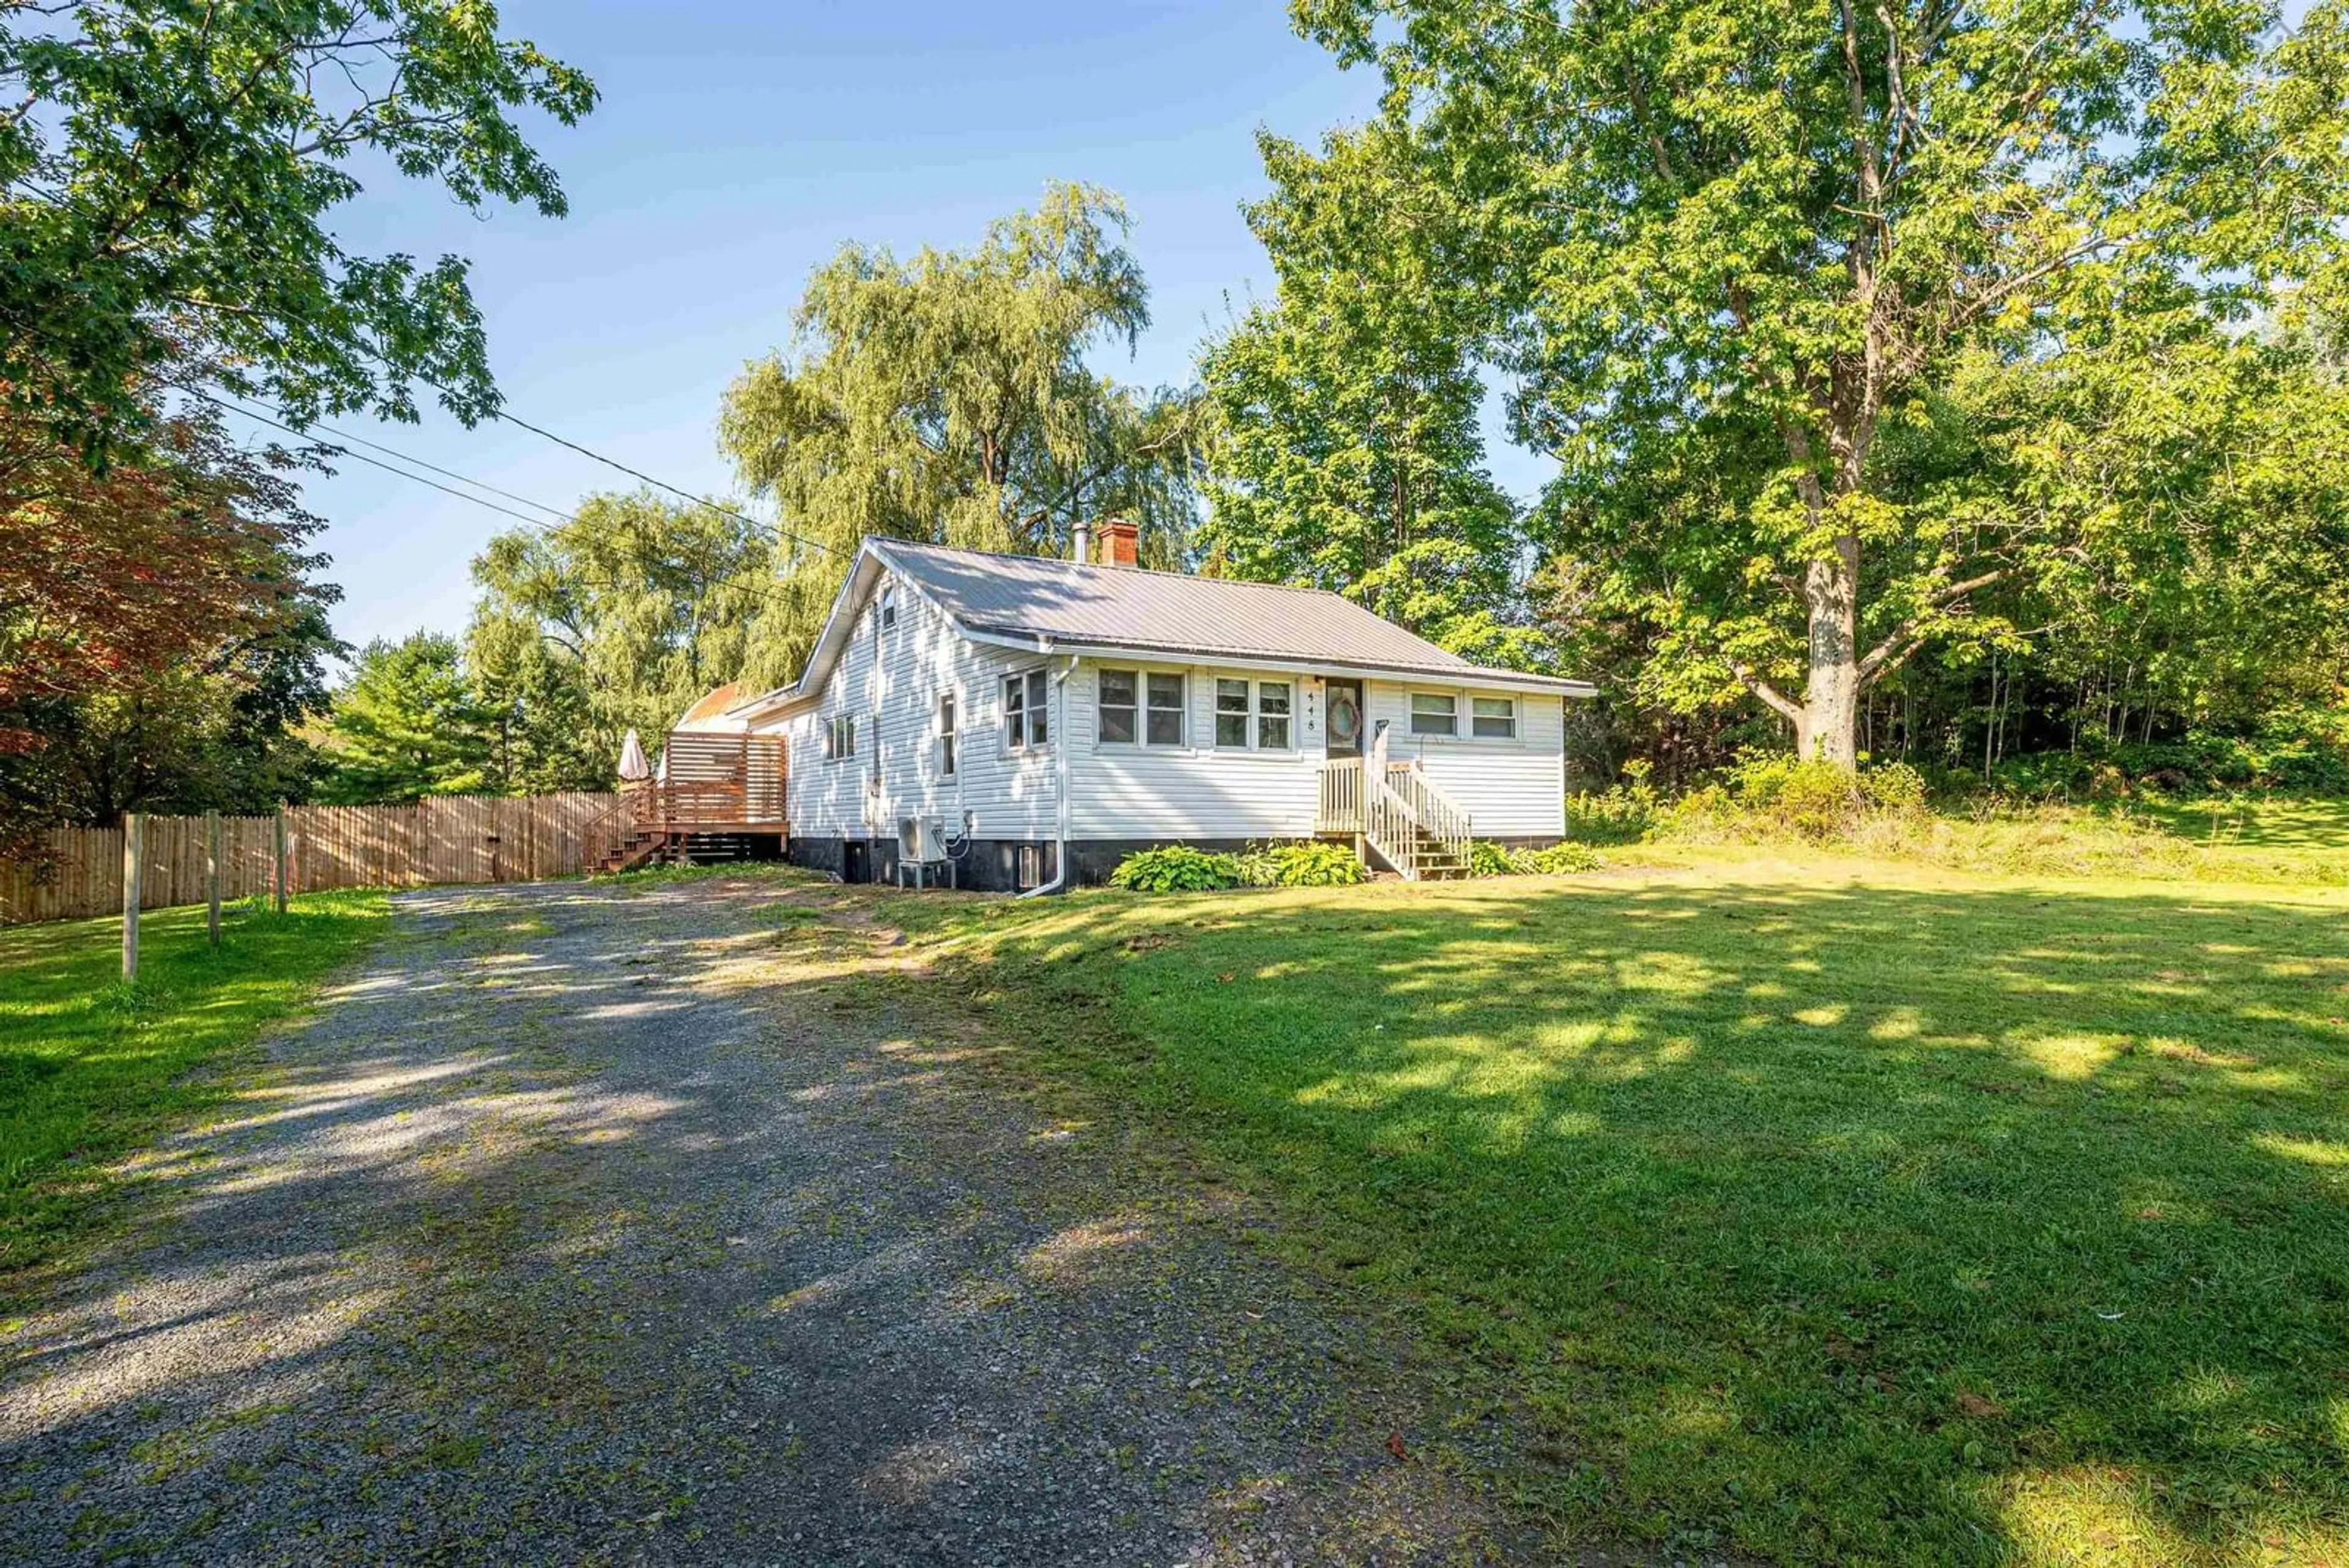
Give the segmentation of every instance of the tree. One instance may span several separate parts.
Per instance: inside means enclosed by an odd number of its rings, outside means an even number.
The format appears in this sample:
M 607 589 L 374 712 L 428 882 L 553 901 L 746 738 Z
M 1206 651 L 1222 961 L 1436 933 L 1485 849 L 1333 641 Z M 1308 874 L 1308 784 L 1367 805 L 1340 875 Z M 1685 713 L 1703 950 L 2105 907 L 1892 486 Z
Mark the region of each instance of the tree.
M 215 412 L 201 408 L 156 418 L 145 459 L 93 474 L 37 424 L 12 419 L 0 425 L 0 454 L 29 482 L 30 496 L 0 509 L 0 748 L 12 743 L 5 714 L 11 703 L 88 695 L 210 653 L 225 643 L 258 632 L 291 612 L 304 592 L 298 579 L 323 559 L 303 550 L 324 523 L 302 509 L 291 472 L 302 460 L 278 448 L 249 452 L 229 441 Z
M 413 802 L 424 796 L 474 793 L 486 788 L 492 718 L 475 700 L 459 642 L 445 635 L 419 631 L 398 642 L 378 639 L 361 651 L 346 683 L 335 694 L 324 744 L 331 770 L 322 794 L 342 803 Z
M 37 729 L 39 746 L 17 778 L 40 783 L 40 793 L 20 801 L 46 821 L 111 824 L 123 812 L 266 814 L 281 803 L 309 799 L 326 771 L 315 747 L 299 732 L 308 713 L 327 703 L 320 658 L 345 650 L 326 625 L 323 594 L 255 636 L 240 639 L 199 663 L 177 664 L 73 700 L 35 704 L 26 716 Z
M 527 616 L 483 612 L 479 607 L 465 643 L 478 698 L 492 725 L 489 767 L 490 779 L 500 794 L 519 794 L 608 789 L 613 782 L 618 742 L 606 717 L 596 714 L 581 662 L 551 639 Z
M 810 545 L 786 541 L 774 606 L 762 618 L 753 667 L 761 680 L 788 672 L 805 656 L 861 536 L 871 535 L 1001 551 L 1061 553 L 1078 520 L 1120 514 L 1138 522 L 1149 557 L 1172 562 L 1193 519 L 1192 400 L 1188 393 L 1126 389 L 1092 371 L 1084 356 L 1122 339 L 1129 348 L 1149 318 L 1141 269 L 1122 244 L 1129 219 L 1115 196 L 1086 186 L 1053 185 L 1038 209 L 997 221 L 974 251 L 923 251 L 903 263 L 885 251 L 851 244 L 812 277 L 797 314 L 794 348 L 752 363 L 726 392 L 719 438 L 750 490 L 775 504 L 789 532 Z
M 2349 654 L 2349 389 L 2299 341 L 2264 342 L 2190 316 L 2164 321 L 2122 320 L 2106 335 L 2078 334 L 2064 354 L 2034 358 L 1977 349 L 1952 358 L 1940 382 L 1888 413 L 1878 438 L 1876 482 L 1883 502 L 1944 535 L 1996 539 L 2022 568 L 1969 596 L 1964 613 L 1870 687 L 1860 732 L 1866 750 L 1951 765 L 1987 766 L 2008 753 L 2170 734 L 2199 726 L 2248 733 L 2271 711 L 2335 701 Z M 1675 619 L 1677 605 L 1729 599 L 1743 586 L 1745 562 L 1731 548 L 1708 557 L 1676 537 L 1717 511 L 1726 462 L 1693 474 L 1661 469 L 1576 500 L 1556 529 L 1580 555 L 1553 558 L 1545 574 L 1572 667 L 1599 669 L 1609 640 L 1638 651 L 1608 684 L 1637 709 L 1699 717 L 1745 694 L 1692 647 L 1715 626 Z
M 525 107 L 572 125 L 595 104 L 594 84 L 531 44 L 500 38 L 494 6 L 422 0 L 311 0 L 304 5 L 183 5 L 175 0 L 87 0 L 63 6 L 0 0 L 0 385 L 9 414 L 98 459 L 150 421 L 152 379 L 197 372 L 286 408 L 295 421 L 357 409 L 412 420 L 417 382 L 433 386 L 445 408 L 470 423 L 497 407 L 481 325 L 461 258 L 353 255 L 334 237 L 327 216 L 361 190 L 351 165 L 363 160 L 439 183 L 472 208 L 496 198 L 560 215 L 564 193 L 508 111 Z M 0 471 L 0 498 L 15 488 Z
M 323 694 L 321 658 L 340 650 L 325 616 L 339 591 L 312 578 L 325 559 L 306 548 L 323 522 L 303 509 L 292 472 L 305 460 L 279 449 L 244 450 L 227 440 L 216 412 L 201 406 L 155 416 L 143 455 L 95 474 L 39 426 L 0 419 L 0 441 L 33 494 L 0 510 L 0 848 L 21 845 L 28 832 L 60 822 L 105 823 L 125 809 L 257 809 L 306 789 L 311 758 L 294 729 Z
M 1516 505 L 1487 475 L 1479 415 L 1485 391 L 1476 357 L 1488 328 L 1487 269 L 1456 193 L 1431 174 L 1407 130 L 1379 127 L 1328 138 L 1319 158 L 1267 133 L 1258 140 L 1276 193 L 1247 211 L 1278 270 L 1278 304 L 1253 309 L 1202 355 L 1202 378 L 1215 421 L 1208 452 L 1210 518 L 1198 537 L 1208 560 L 1237 576 L 1320 587 L 1343 593 L 1459 652 L 1510 663 L 1538 662 L 1542 653 L 1519 608 L 1515 574 L 1526 550 Z
M 768 535 L 731 512 L 642 493 L 591 496 L 568 524 L 552 531 L 516 530 L 496 536 L 472 565 L 481 589 L 468 641 L 480 696 L 499 716 L 498 769 L 506 788 L 607 787 L 626 729 L 660 736 L 688 704 L 744 670 L 752 624 L 770 603 L 774 548 Z
M 2086 547 L 2028 512 L 2005 532 L 1890 497 L 1878 448 L 1887 421 L 1971 352 L 2046 359 L 2112 319 L 2191 311 L 2234 317 L 2302 282 L 2319 296 L 2342 282 L 2339 217 L 2349 202 L 2344 16 L 2320 4 L 2288 31 L 2271 5 L 2114 7 L 2072 0 L 1987 9 L 1943 0 L 1677 0 L 1578 5 L 1560 14 L 1510 0 L 1298 0 L 1299 25 L 1350 62 L 1376 62 L 1390 87 L 1384 114 L 1478 182 L 1481 222 L 1505 254 L 1516 431 L 1563 462 L 1552 514 L 1626 514 L 1622 495 L 1652 493 L 1671 509 L 1645 521 L 1646 587 L 1672 655 L 1739 683 L 1793 724 L 1801 751 L 1850 764 L 1860 697 L 1928 642 L 1965 629 L 1977 597 Z M 1565 542 L 1612 549 L 1622 531 Z

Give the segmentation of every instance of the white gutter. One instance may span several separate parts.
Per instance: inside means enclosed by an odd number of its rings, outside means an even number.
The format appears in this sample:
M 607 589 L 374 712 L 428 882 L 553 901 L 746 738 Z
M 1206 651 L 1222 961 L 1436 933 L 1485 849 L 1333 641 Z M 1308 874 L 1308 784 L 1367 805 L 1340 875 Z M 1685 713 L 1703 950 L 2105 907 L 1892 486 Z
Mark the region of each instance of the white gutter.
M 1060 698 L 1054 732 L 1057 775 L 1057 815 L 1056 870 L 1053 879 L 1016 896 L 1021 898 L 1030 898 L 1058 891 L 1069 881 L 1070 867 L 1070 745 L 1065 716 L 1066 709 L 1065 683 L 1081 662 L 1077 655 L 1069 655 L 1067 664 L 1053 677 L 1053 689 Z

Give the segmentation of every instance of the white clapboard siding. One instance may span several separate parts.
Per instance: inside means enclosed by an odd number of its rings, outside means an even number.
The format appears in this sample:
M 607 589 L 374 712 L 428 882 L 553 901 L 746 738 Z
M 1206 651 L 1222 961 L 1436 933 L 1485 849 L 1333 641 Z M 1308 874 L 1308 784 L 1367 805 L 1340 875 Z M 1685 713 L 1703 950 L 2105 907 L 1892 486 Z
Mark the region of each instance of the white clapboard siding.
M 1473 689 L 1433 682 L 1405 684 L 1373 680 L 1365 684 L 1365 708 L 1371 724 L 1387 721 L 1392 759 L 1419 761 L 1430 780 L 1461 804 L 1470 815 L 1473 833 L 1479 837 L 1559 836 L 1564 835 L 1564 714 L 1562 699 L 1550 693 Z M 1413 691 L 1451 691 L 1459 697 L 1460 725 L 1469 727 L 1471 696 L 1515 697 L 1519 734 L 1514 742 L 1413 736 L 1409 724 L 1409 697 Z
M 1316 689 L 1309 726 L 1304 677 L 1292 677 L 1292 748 L 1283 753 L 1214 746 L 1215 682 L 1219 676 L 1261 680 L 1268 674 L 1141 661 L 1088 661 L 1070 681 L 1072 754 L 1071 836 L 1082 839 L 1228 838 L 1255 839 L 1309 837 L 1313 832 L 1323 751 Z M 1098 742 L 1098 676 L 1102 667 L 1182 674 L 1185 680 L 1185 744 L 1178 749 Z
M 1055 751 L 1016 753 L 1006 744 L 1002 680 L 1037 668 L 1057 674 L 1064 660 L 969 640 L 910 584 L 885 573 L 854 613 L 854 629 L 814 707 L 766 728 L 789 742 L 788 827 L 794 837 L 887 836 L 905 815 L 968 819 L 977 838 L 1041 841 L 1059 833 L 1059 768 Z M 1288 838 L 1312 836 L 1324 746 L 1321 680 L 1293 674 L 1293 749 L 1273 753 L 1214 745 L 1215 683 L 1219 675 L 1261 680 L 1268 673 L 1163 661 L 1084 660 L 1054 696 L 1054 747 L 1069 746 L 1070 834 L 1074 839 Z M 1433 741 L 1409 734 L 1409 692 L 1442 690 L 1458 696 L 1463 727 L 1478 688 L 1437 680 L 1419 685 L 1365 681 L 1366 717 L 1389 722 L 1392 756 L 1420 759 L 1432 781 L 1463 804 L 1480 836 L 1534 836 L 1563 834 L 1563 703 L 1552 694 L 1485 688 L 1483 694 L 1515 697 L 1520 730 L 1514 741 Z M 1179 672 L 1186 679 L 1186 744 L 1175 749 L 1098 743 L 1097 679 L 1102 666 Z M 957 773 L 946 777 L 940 768 L 938 696 L 950 690 L 957 700 Z M 830 719 L 845 712 L 857 719 L 856 756 L 828 761 L 823 753 Z M 893 590 L 895 625 L 876 627 L 881 590 Z
M 826 683 L 821 703 L 778 726 L 790 741 L 790 828 L 794 836 L 890 836 L 903 815 L 969 816 L 978 837 L 1030 840 L 1050 837 L 1057 832 L 1057 776 L 1050 755 L 1015 755 L 1004 745 L 1001 679 L 1011 670 L 1043 667 L 1042 657 L 972 642 L 918 594 L 898 587 L 896 624 L 879 633 L 880 658 L 875 658 L 875 596 L 858 607 L 854 631 Z M 938 697 L 949 689 L 957 696 L 957 771 L 952 777 L 942 775 L 938 743 Z M 828 721 L 842 712 L 857 718 L 857 756 L 828 761 L 823 753 Z M 882 786 L 867 817 L 867 788 L 878 759 Z

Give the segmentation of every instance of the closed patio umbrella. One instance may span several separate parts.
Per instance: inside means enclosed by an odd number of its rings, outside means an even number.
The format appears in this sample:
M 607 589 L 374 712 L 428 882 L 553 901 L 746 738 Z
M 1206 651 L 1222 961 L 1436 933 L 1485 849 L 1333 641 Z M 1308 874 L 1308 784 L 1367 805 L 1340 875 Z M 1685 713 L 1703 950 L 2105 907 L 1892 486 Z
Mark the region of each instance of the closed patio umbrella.
M 626 733 L 621 750 L 618 766 L 618 777 L 624 782 L 638 782 L 650 778 L 651 771 L 636 731 L 631 727 Z

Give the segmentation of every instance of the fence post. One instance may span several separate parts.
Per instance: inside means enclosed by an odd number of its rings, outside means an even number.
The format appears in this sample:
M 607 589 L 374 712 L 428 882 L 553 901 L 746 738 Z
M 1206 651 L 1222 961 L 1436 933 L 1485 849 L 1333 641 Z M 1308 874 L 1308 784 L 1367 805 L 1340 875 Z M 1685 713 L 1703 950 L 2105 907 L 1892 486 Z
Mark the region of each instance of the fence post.
M 141 897 L 141 844 L 142 813 L 125 813 L 123 819 L 123 896 L 122 975 L 125 981 L 136 980 L 139 959 L 139 929 Z
M 281 802 L 274 818 L 274 898 L 276 913 L 283 914 L 286 911 L 288 892 L 287 840 L 285 808 Z
M 210 945 L 216 950 L 220 944 L 222 826 L 220 815 L 216 809 L 206 813 L 206 877 L 208 913 L 207 919 Z

